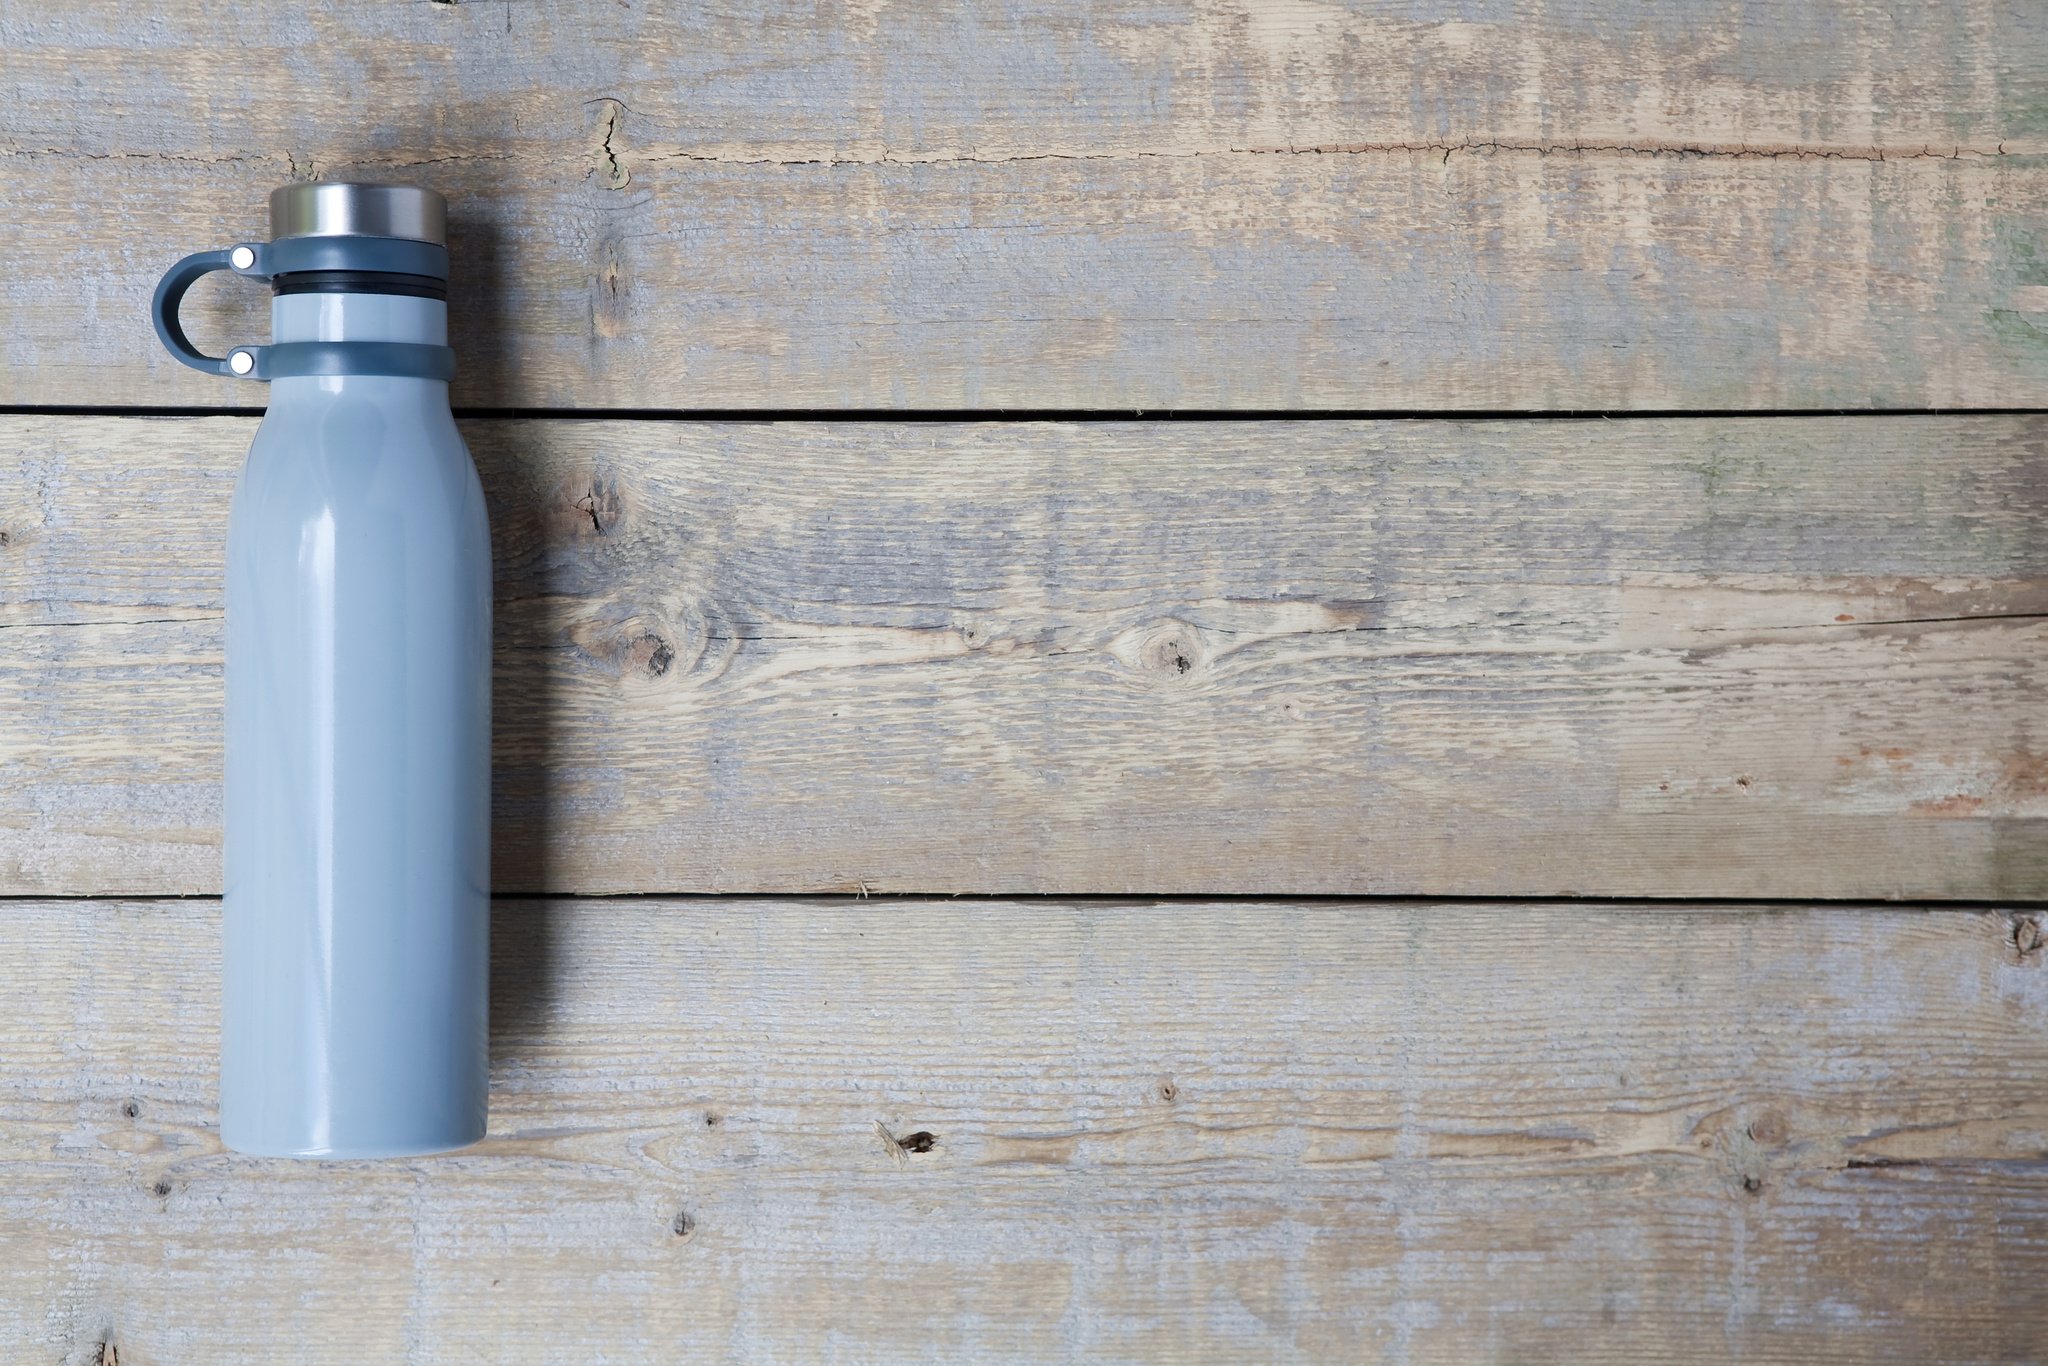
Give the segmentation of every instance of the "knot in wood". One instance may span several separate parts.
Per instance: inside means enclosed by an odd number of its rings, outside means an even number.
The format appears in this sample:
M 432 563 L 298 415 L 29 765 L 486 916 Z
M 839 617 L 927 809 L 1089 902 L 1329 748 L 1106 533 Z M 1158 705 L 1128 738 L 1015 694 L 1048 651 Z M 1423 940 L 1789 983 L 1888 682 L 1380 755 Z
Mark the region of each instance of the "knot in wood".
M 1198 630 L 1185 622 L 1169 619 L 1150 628 L 1136 656 L 1142 669 L 1168 682 L 1180 681 L 1195 673 L 1206 660 Z

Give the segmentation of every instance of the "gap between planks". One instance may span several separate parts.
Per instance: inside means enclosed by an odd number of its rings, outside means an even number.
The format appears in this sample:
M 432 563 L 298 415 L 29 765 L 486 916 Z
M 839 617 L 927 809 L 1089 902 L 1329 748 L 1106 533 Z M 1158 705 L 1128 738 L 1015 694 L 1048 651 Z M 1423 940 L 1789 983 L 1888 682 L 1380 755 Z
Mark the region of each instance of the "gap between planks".
M 1302 905 L 1367 912 L 1441 907 L 1524 912 L 1580 910 L 1590 914 L 1621 910 L 1655 913 L 1732 915 L 1864 910 L 1876 913 L 2013 913 L 2015 920 L 2033 919 L 2033 908 L 2048 906 L 2048 898 L 2009 897 L 1942 900 L 1876 898 L 1592 895 L 1577 897 L 1498 895 L 1382 895 L 1338 893 L 1070 893 L 1027 891 L 967 892 L 827 889 L 815 891 L 619 891 L 571 894 L 541 891 L 492 891 L 492 902 L 741 902 L 814 904 L 820 907 L 959 904 L 964 908 L 1015 902 L 1105 911 L 1160 906 L 1206 906 Z M 131 904 L 219 903 L 217 893 L 9 893 L 0 893 L 0 911 L 11 905 L 62 903 L 86 907 Z
M 597 421 L 762 424 L 784 422 L 902 424 L 992 423 L 1327 422 L 1608 422 L 1685 420 L 1985 417 L 2021 417 L 2048 414 L 2048 408 L 1871 407 L 1830 409 L 1548 410 L 1499 411 L 1479 409 L 1409 410 L 1339 409 L 998 409 L 831 409 L 491 407 L 456 406 L 450 411 L 457 420 Z M 267 406 L 0 404 L 0 416 L 153 418 L 263 417 Z

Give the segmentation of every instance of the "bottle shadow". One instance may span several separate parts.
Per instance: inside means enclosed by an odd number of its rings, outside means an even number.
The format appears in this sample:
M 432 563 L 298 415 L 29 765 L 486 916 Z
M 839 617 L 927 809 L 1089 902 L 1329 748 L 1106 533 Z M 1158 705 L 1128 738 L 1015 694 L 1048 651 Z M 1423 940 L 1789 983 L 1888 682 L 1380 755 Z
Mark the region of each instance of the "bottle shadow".
M 540 429 L 529 419 L 468 415 L 457 420 L 481 478 L 491 527 L 494 594 L 492 746 L 490 1050 L 495 1081 L 545 1039 L 557 997 L 557 904 L 544 895 L 555 887 L 549 853 L 559 794 L 556 787 L 557 643 L 551 608 L 562 550 L 546 510 L 547 463 Z M 510 333 L 505 302 L 511 295 L 504 231 L 479 197 L 451 199 L 449 231 L 451 339 L 459 370 L 451 392 L 458 413 L 503 409 L 512 390 L 508 356 L 501 339 Z

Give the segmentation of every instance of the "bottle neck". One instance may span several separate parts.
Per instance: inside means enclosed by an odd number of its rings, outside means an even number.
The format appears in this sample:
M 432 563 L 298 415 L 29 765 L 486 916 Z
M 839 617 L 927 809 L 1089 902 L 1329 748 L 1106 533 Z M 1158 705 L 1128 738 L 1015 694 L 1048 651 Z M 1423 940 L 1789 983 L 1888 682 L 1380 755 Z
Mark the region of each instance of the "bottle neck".
M 280 343 L 310 341 L 383 341 L 446 345 L 446 303 L 440 300 L 394 294 L 356 293 L 298 293 L 272 297 L 273 340 Z

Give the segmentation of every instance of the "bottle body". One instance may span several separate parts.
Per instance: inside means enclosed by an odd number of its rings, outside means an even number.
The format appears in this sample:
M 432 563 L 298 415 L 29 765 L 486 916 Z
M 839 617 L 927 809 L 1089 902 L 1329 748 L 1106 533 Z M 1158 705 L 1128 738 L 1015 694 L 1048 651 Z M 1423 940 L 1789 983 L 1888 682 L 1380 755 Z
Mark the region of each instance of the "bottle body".
M 229 1147 L 254 1154 L 324 1157 L 392 1156 L 457 1148 L 483 1136 L 488 1076 L 488 870 L 491 602 L 488 530 L 481 487 L 449 410 L 445 381 L 379 374 L 280 378 L 235 491 L 228 536 L 225 892 L 223 918 L 222 1136 Z M 331 293 L 278 296 L 272 304 L 276 340 L 444 342 L 445 304 L 436 299 Z

